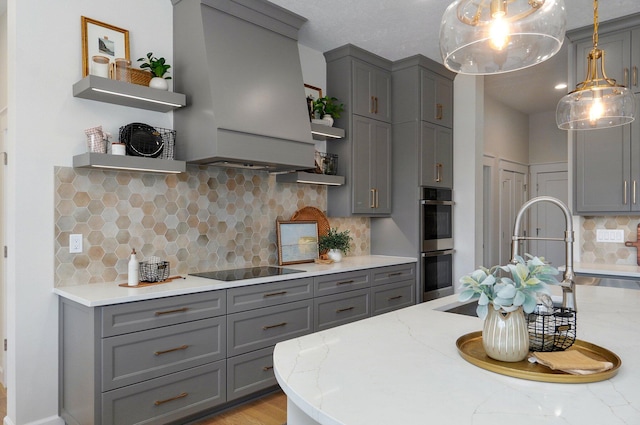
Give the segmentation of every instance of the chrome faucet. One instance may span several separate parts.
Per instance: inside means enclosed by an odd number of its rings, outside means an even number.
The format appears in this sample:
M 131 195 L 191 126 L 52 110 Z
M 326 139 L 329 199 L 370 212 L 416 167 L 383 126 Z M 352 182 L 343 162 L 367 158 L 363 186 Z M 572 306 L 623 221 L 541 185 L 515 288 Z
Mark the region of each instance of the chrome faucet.
M 516 263 L 515 259 L 518 255 L 518 242 L 522 240 L 540 240 L 565 241 L 565 269 L 563 279 L 560 283 L 563 293 L 563 298 L 562 307 L 570 308 L 577 312 L 575 293 L 575 275 L 573 269 L 573 247 L 574 237 L 573 224 L 570 212 L 564 203 L 556 198 L 548 196 L 541 196 L 532 199 L 523 204 L 516 217 L 512 239 L 512 257 L 511 262 Z M 528 208 L 539 202 L 549 202 L 558 206 L 564 214 L 565 218 L 565 227 L 564 238 L 534 237 L 518 236 L 522 217 Z

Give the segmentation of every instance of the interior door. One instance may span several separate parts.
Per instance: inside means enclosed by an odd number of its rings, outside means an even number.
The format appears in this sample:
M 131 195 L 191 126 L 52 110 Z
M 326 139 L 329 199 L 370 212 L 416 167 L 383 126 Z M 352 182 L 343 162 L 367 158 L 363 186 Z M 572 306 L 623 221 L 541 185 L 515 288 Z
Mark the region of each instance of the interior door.
M 562 164 L 552 164 L 541 166 L 531 166 L 532 183 L 536 191 L 536 196 L 551 196 L 557 198 L 568 206 L 568 178 L 567 163 Z M 558 238 L 563 237 L 566 225 L 564 215 L 557 205 L 546 202 L 540 202 L 531 207 L 531 236 Z M 543 257 L 555 267 L 565 264 L 565 243 L 560 241 L 531 241 L 532 254 Z
M 511 237 L 513 234 L 515 221 L 518 211 L 527 198 L 526 193 L 526 178 L 527 180 L 526 166 L 515 166 L 519 170 L 500 168 L 500 231 L 500 264 L 507 264 L 511 259 Z M 527 228 L 527 217 L 524 217 L 520 233 L 521 235 Z M 520 253 L 528 252 L 525 244 L 521 249 Z

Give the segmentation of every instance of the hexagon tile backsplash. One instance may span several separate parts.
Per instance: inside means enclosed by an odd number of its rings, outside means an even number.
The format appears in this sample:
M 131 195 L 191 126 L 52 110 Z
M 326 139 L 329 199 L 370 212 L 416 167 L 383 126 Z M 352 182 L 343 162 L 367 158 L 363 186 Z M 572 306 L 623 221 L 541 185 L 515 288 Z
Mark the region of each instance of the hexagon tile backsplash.
M 68 286 L 90 283 L 127 281 L 127 262 L 132 248 L 136 249 L 140 261 L 156 256 L 169 261 L 172 275 L 220 269 L 272 264 L 277 264 L 275 220 L 287 220 L 302 206 L 313 206 L 326 211 L 326 186 L 276 183 L 273 175 L 244 170 L 188 165 L 187 173 L 176 175 L 55 167 L 55 286 Z M 350 255 L 365 255 L 370 253 L 370 226 L 368 218 L 329 218 L 330 226 L 349 230 L 354 238 Z M 83 234 L 83 253 L 74 255 L 68 252 L 69 234 Z
M 597 242 L 596 237 L 597 229 L 622 229 L 624 232 L 624 241 L 636 241 L 637 237 L 637 228 L 640 218 L 636 216 L 585 216 L 581 218 L 581 232 L 580 261 L 584 263 L 612 264 L 627 265 L 637 265 L 637 253 L 635 248 L 626 247 L 623 243 L 611 243 Z

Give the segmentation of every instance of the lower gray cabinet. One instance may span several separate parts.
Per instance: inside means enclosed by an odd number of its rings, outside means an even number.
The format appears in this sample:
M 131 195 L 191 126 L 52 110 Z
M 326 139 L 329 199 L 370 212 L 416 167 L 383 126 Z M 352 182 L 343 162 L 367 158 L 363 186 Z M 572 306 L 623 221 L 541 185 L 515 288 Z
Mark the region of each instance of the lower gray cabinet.
M 314 328 L 319 331 L 351 322 L 363 319 L 371 315 L 370 304 L 370 289 L 362 289 L 343 293 L 319 297 L 314 300 L 315 318 Z
M 399 282 L 386 284 L 378 286 L 372 288 L 372 315 L 376 315 L 385 313 L 415 304 L 415 280 L 406 280 Z
M 230 401 L 250 394 L 265 388 L 273 386 L 277 384 L 273 370 L 273 347 L 269 347 L 227 359 L 227 400 Z
M 225 360 L 201 366 L 107 392 L 102 394 L 102 401 L 103 409 L 102 424 L 126 425 L 135 424 L 162 424 L 179 420 L 185 417 L 219 405 L 226 401 L 226 389 Z

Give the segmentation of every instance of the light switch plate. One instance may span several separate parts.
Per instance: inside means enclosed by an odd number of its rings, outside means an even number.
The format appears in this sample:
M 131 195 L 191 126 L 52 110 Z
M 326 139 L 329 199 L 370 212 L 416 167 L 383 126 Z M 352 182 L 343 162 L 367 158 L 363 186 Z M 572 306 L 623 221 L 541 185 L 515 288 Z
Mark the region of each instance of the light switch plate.
M 615 243 L 624 243 L 624 231 L 621 229 L 597 229 L 596 236 L 596 242 Z
M 69 253 L 82 253 L 82 244 L 83 240 L 82 238 L 82 234 L 70 234 L 69 237 Z

